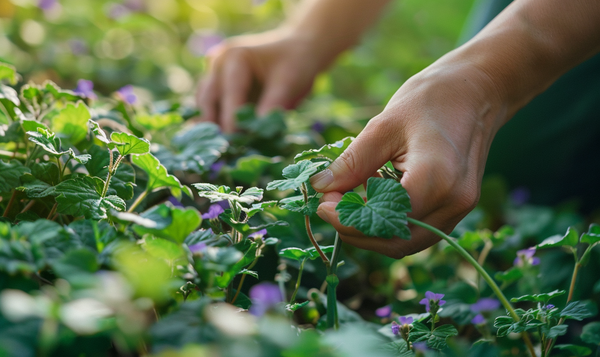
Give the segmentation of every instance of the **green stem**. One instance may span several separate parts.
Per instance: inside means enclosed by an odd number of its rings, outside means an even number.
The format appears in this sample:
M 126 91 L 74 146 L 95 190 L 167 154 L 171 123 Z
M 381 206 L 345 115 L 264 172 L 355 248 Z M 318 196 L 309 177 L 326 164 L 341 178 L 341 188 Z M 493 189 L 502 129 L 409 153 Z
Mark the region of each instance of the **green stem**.
M 55 157 L 59 170 L 59 179 L 61 183 L 63 180 L 63 171 L 61 161 L 59 156 Z
M 339 324 L 337 304 L 337 287 L 339 283 L 339 279 L 336 274 L 342 242 L 337 231 L 336 233 L 334 248 L 330 264 L 327 265 L 328 275 L 326 279 L 327 285 L 327 323 L 329 328 L 333 328 L 337 330 L 339 328 Z
M 238 285 L 238 287 L 235 295 L 231 301 L 231 304 L 234 304 L 240 292 L 244 281 L 247 274 L 243 274 Z M 246 269 L 249 270 L 253 268 L 257 262 L 259 257 L 259 254 L 257 250 L 257 255 L 253 261 Z
M 58 205 L 55 201 L 55 203 L 51 209 L 51 210 L 47 217 L 48 220 L 51 220 L 57 209 L 57 205 Z
M 320 247 L 313 235 L 310 223 L 310 216 L 305 215 L 305 225 L 307 234 L 311 242 L 315 248 L 322 260 L 329 269 L 330 263 L 329 259 L 327 257 L 323 252 Z M 308 197 L 307 188 L 304 182 L 301 187 L 301 191 L 302 191 L 305 204 L 308 204 Z
M 336 233 L 334 243 L 334 248 L 331 259 L 330 268 L 330 273 L 332 274 L 336 274 L 339 261 L 342 243 L 342 241 L 339 237 L 339 234 L 336 230 Z
M 295 300 L 297 293 L 301 284 L 301 280 L 305 263 L 306 262 L 308 258 L 306 256 L 302 261 L 300 265 L 297 279 L 294 292 L 293 293 L 290 299 L 290 304 L 293 304 Z
M 144 191 L 133 203 L 129 209 L 126 211 L 129 213 L 133 212 L 137 207 L 149 193 L 148 191 Z
M 442 238 L 455 249 L 459 252 L 459 254 L 471 264 L 485 280 L 513 319 L 516 322 L 520 321 L 520 317 L 516 313 L 514 309 L 506 297 L 488 273 L 477 262 L 472 256 L 450 237 L 440 230 L 425 223 L 409 217 L 406 219 L 410 223 L 428 230 Z M 535 351 L 526 332 L 522 332 L 522 337 L 530 352 L 533 357 L 536 357 Z

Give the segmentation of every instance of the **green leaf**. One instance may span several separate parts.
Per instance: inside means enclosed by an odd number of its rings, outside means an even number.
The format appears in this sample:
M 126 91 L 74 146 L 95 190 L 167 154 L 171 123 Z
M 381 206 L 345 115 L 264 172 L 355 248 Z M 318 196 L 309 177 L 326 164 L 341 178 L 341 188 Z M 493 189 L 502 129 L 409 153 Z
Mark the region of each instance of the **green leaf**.
M 580 346 L 571 344 L 559 344 L 561 345 L 556 345 L 553 347 L 562 351 L 567 351 L 569 354 L 569 356 L 581 357 L 590 355 L 593 351 L 589 348 L 584 346 Z
M 510 283 L 515 281 L 523 277 L 523 273 L 521 269 L 518 267 L 513 267 L 508 270 L 504 272 L 497 272 L 494 276 L 495 279 L 503 282 Z
M 74 105 L 72 103 L 68 103 L 52 121 L 52 130 L 62 136 L 68 138 L 72 144 L 77 144 L 86 138 L 88 130 L 88 121 L 91 117 L 91 116 L 87 107 L 81 100 Z
M 291 211 L 300 213 L 303 215 L 310 216 L 315 214 L 320 204 L 318 196 L 311 196 L 306 204 L 305 204 L 303 196 L 299 195 L 282 199 L 280 202 L 282 208 Z
M 266 202 L 261 202 L 254 204 L 249 208 L 242 207 L 242 211 L 243 211 L 247 214 L 248 219 L 252 217 L 256 214 L 263 211 L 266 208 L 277 206 L 278 201 L 264 201 Z
M 185 257 L 185 252 L 183 248 L 179 245 L 169 240 L 154 237 L 151 235 L 145 235 L 144 237 L 142 247 L 143 245 L 144 250 L 154 257 L 162 259 L 172 263 L 176 261 Z
M 320 160 L 326 160 L 332 162 L 339 157 L 344 150 L 351 144 L 355 137 L 347 137 L 332 144 L 328 144 L 324 146 L 319 149 L 308 150 L 296 155 L 293 160 L 297 163 L 302 160 L 311 160 L 315 159 Z
M 584 342 L 600 346 L 600 322 L 591 322 L 584 326 L 580 337 Z
M 0 160 L 0 192 L 10 192 L 14 188 L 20 185 L 20 177 L 26 173 L 30 172 L 30 169 L 17 160 L 12 160 L 6 163 L 4 160 Z
M 287 304 L 286 306 L 286 310 L 290 312 L 294 312 L 302 308 L 311 302 L 308 300 L 301 303 Z
M 133 198 L 134 192 L 135 176 L 135 172 L 132 166 L 122 161 L 115 174 L 112 176 L 107 193 L 111 195 L 117 195 L 125 200 Z M 96 145 L 92 145 L 88 150 L 89 154 L 91 154 L 91 158 L 85 165 L 90 175 L 101 178 L 106 178 L 108 173 L 108 167 L 110 160 L 108 149 L 102 148 Z
M 320 256 L 315 247 L 310 247 L 306 249 L 305 250 L 308 254 L 311 260 L 316 260 L 314 259 L 320 258 Z M 322 246 L 320 247 L 323 253 L 325 254 L 332 253 L 334 249 L 333 245 L 329 246 Z
M 211 203 L 217 202 L 225 200 L 238 202 L 246 204 L 250 204 L 261 200 L 263 196 L 263 189 L 252 187 L 248 189 L 240 195 L 238 192 L 231 190 L 231 188 L 226 186 L 218 186 L 207 183 L 198 183 L 192 184 L 198 191 L 199 196 L 209 199 Z
M 564 236 L 558 235 L 552 236 L 546 239 L 541 243 L 537 245 L 537 248 L 549 248 L 562 246 L 566 246 L 575 247 L 579 241 L 579 235 L 576 229 L 569 227 L 566 234 Z
M 72 282 L 76 279 L 89 279 L 89 274 L 96 272 L 100 268 L 95 253 L 86 248 L 77 248 L 79 249 L 72 250 L 68 252 L 62 257 L 51 264 L 52 268 L 58 277 L 64 278 Z
M 20 77 L 18 73 L 17 72 L 15 67 L 9 64 L 5 63 L 0 63 L 0 81 L 9 83 L 9 84 L 13 85 L 17 84 L 20 79 Z
M 594 244 L 600 242 L 600 225 L 593 223 L 589 226 L 588 232 L 584 233 L 581 237 L 581 242 L 583 243 Z
M 14 89 L 3 84 L 1 84 L 0 87 L 0 99 L 3 99 L 3 102 L 8 102 L 15 106 L 19 106 L 20 105 L 20 101 L 18 95 L 18 93 Z M 1 69 L 1 65 L 0 63 L 0 67 Z
M 579 301 L 575 301 L 569 303 L 561 312 L 559 316 L 566 319 L 574 319 L 580 321 L 586 318 L 591 317 L 596 314 L 590 311 L 587 304 Z
M 279 251 L 279 256 L 285 258 L 298 261 L 302 261 L 304 258 L 308 256 L 308 253 L 302 249 L 298 248 L 293 247 L 289 248 L 286 248 Z
M 568 329 L 568 326 L 563 324 L 562 325 L 552 326 L 549 330 L 547 325 L 543 324 L 542 327 L 542 333 L 545 334 L 546 338 L 552 339 L 566 334 Z
M 53 186 L 58 184 L 60 180 L 59 175 L 59 169 L 57 165 L 53 163 L 49 162 L 39 162 L 41 163 L 36 163 L 31 166 L 31 174 L 37 179 L 47 183 Z
M 562 295 L 566 293 L 566 291 L 564 290 L 556 290 L 549 293 L 535 294 L 530 294 L 519 297 L 513 298 L 512 297 L 511 302 L 519 302 L 526 301 L 537 302 L 541 302 L 545 304 L 551 299 Z
M 304 183 L 323 166 L 327 164 L 327 162 L 311 162 L 307 160 L 303 160 L 295 164 L 290 165 L 283 169 L 283 177 L 287 178 L 284 180 L 276 180 L 269 183 L 266 189 L 269 190 L 277 189 L 282 190 L 295 189 L 299 187 Z
M 231 176 L 236 182 L 240 182 L 247 185 L 252 185 L 256 184 L 267 168 L 274 163 L 281 160 L 278 158 L 271 158 L 260 155 L 252 155 L 244 157 L 237 160 L 235 168 L 234 168 L 229 171 Z
M 61 146 L 60 139 L 55 137 L 54 133 L 50 131 L 40 127 L 38 127 L 36 132 L 31 131 L 26 133 L 29 135 L 28 140 L 38 145 L 43 149 L 49 153 L 55 156 L 60 156 L 64 154 L 69 154 L 70 150 L 64 151 L 61 150 Z
M 249 275 L 257 279 L 259 279 L 259 276 L 257 272 L 255 271 L 250 270 L 246 269 L 242 269 L 238 274 L 239 275 Z
M 37 85 L 30 83 L 28 83 L 21 87 L 21 97 L 27 101 L 31 102 L 29 103 L 34 103 L 34 102 L 39 104 L 43 99 L 43 94 L 42 92 Z
M 30 174 L 26 174 L 21 177 L 21 186 L 16 187 L 15 189 L 20 191 L 25 192 L 28 198 L 41 198 L 55 195 L 55 190 L 54 186 L 47 183 L 36 178 Z
M 249 131 L 259 137 L 268 139 L 273 138 L 278 134 L 283 132 L 287 128 L 284 119 L 284 113 L 280 111 L 273 111 L 261 117 L 256 116 L 253 107 L 247 106 L 240 109 L 237 114 L 238 123 L 237 124 L 239 128 Z
M 170 172 L 177 171 L 192 171 L 200 174 L 208 170 L 213 163 L 227 150 L 229 143 L 221 134 L 218 126 L 212 123 L 200 123 L 190 127 L 186 127 L 171 139 L 171 145 L 175 151 L 174 153 L 167 148 L 162 148 L 155 153 L 158 158 Z
M 85 97 L 80 95 L 75 94 L 73 91 L 59 88 L 55 83 L 47 79 L 42 85 L 45 92 L 49 93 L 55 100 L 59 100 L 63 99 L 67 101 L 74 102 L 85 99 Z
M 147 173 L 148 177 L 148 181 L 146 191 L 151 192 L 164 188 L 169 188 L 173 196 L 181 199 L 182 191 L 186 193 L 188 196 L 193 197 L 191 190 L 186 186 L 182 185 L 176 177 L 169 174 L 164 166 L 160 164 L 159 160 L 153 155 L 149 153 L 141 155 L 135 155 L 131 156 L 131 162 Z
M 117 196 L 100 197 L 104 184 L 100 178 L 85 176 L 63 181 L 55 187 L 56 201 L 58 204 L 57 211 L 62 214 L 67 214 L 75 216 L 81 216 L 98 220 L 107 218 L 107 209 L 125 210 L 125 202 Z
M 177 113 L 161 113 L 153 114 L 143 113 L 135 115 L 135 121 L 147 129 L 152 130 L 159 130 L 170 126 L 176 124 L 183 122 L 183 119 L 181 115 Z
M 31 120 L 27 119 L 28 120 L 23 120 L 21 121 L 21 125 L 25 133 L 26 132 L 30 132 L 28 131 L 37 132 L 38 130 L 36 129 L 40 128 L 44 129 L 49 132 L 49 128 L 46 125 L 35 120 Z
M 109 144 L 111 143 L 110 139 L 106 136 L 106 134 L 103 129 L 102 129 L 98 123 L 91 119 L 89 119 L 88 124 L 89 129 L 93 132 L 96 138 L 97 139 L 102 142 L 108 145 Z
M 367 202 L 364 202 L 361 196 L 353 192 L 346 193 L 338 204 L 335 210 L 339 212 L 339 218 L 341 223 L 346 226 L 352 226 L 368 236 L 387 238 L 391 238 L 395 236 L 405 239 L 410 239 L 410 231 L 407 226 L 407 213 L 411 211 L 410 199 L 405 189 L 395 180 L 372 177 L 367 180 Z
M 121 133 L 113 132 L 110 137 L 111 141 L 115 143 L 116 149 L 124 156 L 130 154 L 144 154 L 149 153 L 150 149 L 150 144 L 148 140 L 141 138 L 141 139 L 133 135 L 125 133 Z
M 175 208 L 163 204 L 156 208 L 151 209 L 162 211 L 161 216 L 167 210 L 169 211 L 169 215 L 171 218 L 171 222 L 168 226 L 164 227 L 150 228 L 138 225 L 134 225 L 134 231 L 141 235 L 148 233 L 155 235 L 157 237 L 164 238 L 180 244 L 184 242 L 186 237 L 200 226 L 202 219 L 198 211 L 194 208 Z M 147 215 L 141 215 L 146 218 L 151 215 L 151 213 Z
M 459 335 L 457 330 L 453 325 L 445 324 L 447 325 L 442 325 L 434 329 L 431 334 L 427 342 L 427 346 L 434 349 L 441 350 L 446 349 L 447 345 L 446 341 L 448 337 Z

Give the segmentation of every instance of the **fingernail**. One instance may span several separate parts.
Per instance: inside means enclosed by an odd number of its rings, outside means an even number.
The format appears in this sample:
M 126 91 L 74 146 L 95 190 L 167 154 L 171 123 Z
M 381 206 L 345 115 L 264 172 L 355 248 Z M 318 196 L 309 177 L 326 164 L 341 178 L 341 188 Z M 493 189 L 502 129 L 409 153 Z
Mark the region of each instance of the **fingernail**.
M 312 186 L 315 190 L 323 190 L 333 182 L 334 180 L 333 172 L 329 169 L 327 169 L 310 178 L 310 182 Z

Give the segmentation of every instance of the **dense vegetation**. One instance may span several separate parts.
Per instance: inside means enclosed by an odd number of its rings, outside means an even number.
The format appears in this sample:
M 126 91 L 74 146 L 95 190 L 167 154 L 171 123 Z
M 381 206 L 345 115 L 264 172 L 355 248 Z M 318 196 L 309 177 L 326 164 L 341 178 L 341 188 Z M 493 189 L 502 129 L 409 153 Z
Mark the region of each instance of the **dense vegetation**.
M 167 356 L 331 356 L 492 355 L 583 356 L 598 352 L 600 323 L 594 322 L 600 290 L 598 249 L 600 227 L 567 205 L 552 208 L 528 205 L 526 189 L 508 192 L 500 177 L 485 180 L 481 205 L 448 236 L 432 249 L 398 261 L 341 244 L 334 230 L 315 215 L 319 197 L 307 181 L 342 153 L 365 121 L 398 86 L 400 82 L 452 46 L 467 6 L 451 8 L 463 14 L 454 18 L 445 8 L 430 12 L 437 4 L 408 1 L 396 6 L 389 16 L 404 16 L 419 5 L 425 10 L 400 25 L 384 20 L 378 31 L 380 36 L 342 59 L 338 66 L 317 81 L 315 94 L 299 112 L 257 117 L 249 106 L 237 113 L 241 132 L 225 138 L 214 124 L 193 122 L 197 114 L 189 99 L 193 78 L 202 68 L 200 44 L 214 36 L 256 29 L 259 23 L 278 20 L 287 2 L 269 1 L 253 8 L 249 1 L 138 1 L 85 3 L 67 1 L 11 2 L 1 10 L 12 12 L 13 19 L 3 21 L 8 45 L 0 70 L 0 356 L 162 355 Z M 409 223 L 410 202 L 393 167 L 382 167 L 382 178 L 370 178 L 368 187 L 346 194 L 338 207 L 341 221 L 373 236 L 410 238 Z M 413 36 L 398 51 L 387 51 L 399 26 L 422 24 L 405 30 Z M 383 74 L 376 68 L 382 64 L 391 69 Z

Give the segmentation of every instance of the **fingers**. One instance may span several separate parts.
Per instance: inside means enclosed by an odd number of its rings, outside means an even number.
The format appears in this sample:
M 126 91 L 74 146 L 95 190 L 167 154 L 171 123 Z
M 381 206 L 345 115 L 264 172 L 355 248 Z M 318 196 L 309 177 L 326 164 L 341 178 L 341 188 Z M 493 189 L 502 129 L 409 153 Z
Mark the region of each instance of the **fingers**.
M 402 126 L 397 123 L 395 125 L 388 119 L 374 118 L 342 154 L 325 170 L 311 178 L 311 185 L 319 192 L 328 192 L 332 191 L 345 192 L 362 184 L 388 161 L 392 160 L 401 153 L 402 143 L 400 142 Z
M 258 103 L 257 110 L 257 115 L 263 116 L 276 109 L 289 109 L 293 108 L 301 96 L 310 90 L 310 81 L 307 88 L 297 76 L 295 70 L 282 66 L 275 69 L 269 75 L 264 86 L 263 92 Z
M 235 129 L 235 120 L 237 110 L 248 101 L 248 97 L 252 81 L 252 70 L 250 64 L 249 54 L 243 48 L 233 51 L 229 57 L 222 66 L 222 82 L 220 94 L 220 104 L 219 123 L 225 133 L 232 133 Z

